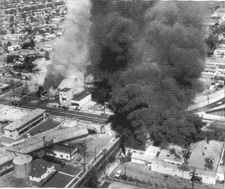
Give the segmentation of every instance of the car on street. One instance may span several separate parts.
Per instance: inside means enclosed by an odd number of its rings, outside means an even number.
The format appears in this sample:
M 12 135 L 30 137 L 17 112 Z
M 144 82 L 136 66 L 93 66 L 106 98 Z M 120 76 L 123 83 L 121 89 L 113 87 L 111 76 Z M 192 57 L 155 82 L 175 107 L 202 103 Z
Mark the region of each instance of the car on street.
M 223 104 L 222 101 L 220 101 L 215 104 L 217 105 L 222 105 Z
M 121 176 L 122 170 L 118 170 L 115 175 L 116 178 L 119 178 Z

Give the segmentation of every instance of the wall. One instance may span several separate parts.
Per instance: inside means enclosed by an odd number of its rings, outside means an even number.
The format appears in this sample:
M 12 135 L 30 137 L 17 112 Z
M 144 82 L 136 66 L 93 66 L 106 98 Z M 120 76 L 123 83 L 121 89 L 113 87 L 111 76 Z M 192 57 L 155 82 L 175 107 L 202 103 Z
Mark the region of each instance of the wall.
M 56 151 L 54 151 L 55 155 L 55 157 L 62 159 L 69 160 L 71 160 L 71 158 L 69 153 L 60 152 Z
M 142 160 L 133 158 L 132 157 L 131 162 L 133 162 L 139 164 L 146 164 L 146 162 Z
M 15 131 L 4 130 L 4 133 L 5 137 L 14 139 L 15 141 L 18 137 L 18 133 L 15 129 Z
M 224 181 L 224 174 L 222 173 L 217 173 L 217 175 L 216 176 L 218 181 Z
M 216 175 L 214 176 L 209 176 L 201 175 L 197 175 L 201 177 L 202 177 L 202 183 L 214 185 L 216 184 Z
M 168 175 L 176 176 L 181 178 L 190 179 L 191 179 L 191 177 L 189 171 L 183 171 L 179 169 L 168 165 L 169 166 L 158 164 L 156 163 L 158 162 L 152 162 L 151 166 L 151 170 L 156 172 Z
M 89 95 L 82 99 L 80 103 L 80 105 L 81 107 L 90 101 L 91 101 L 91 94 L 89 94 Z
M 75 103 L 79 104 L 79 108 L 80 108 L 84 105 L 91 101 L 91 94 L 90 94 L 84 98 L 83 99 L 79 101 L 73 100 L 71 100 L 71 104 L 74 103 Z
M 68 105 L 68 104 L 73 97 L 73 95 L 72 90 L 70 90 L 65 92 L 63 91 L 59 91 L 59 97 L 60 105 Z M 62 99 L 65 98 L 65 100 Z

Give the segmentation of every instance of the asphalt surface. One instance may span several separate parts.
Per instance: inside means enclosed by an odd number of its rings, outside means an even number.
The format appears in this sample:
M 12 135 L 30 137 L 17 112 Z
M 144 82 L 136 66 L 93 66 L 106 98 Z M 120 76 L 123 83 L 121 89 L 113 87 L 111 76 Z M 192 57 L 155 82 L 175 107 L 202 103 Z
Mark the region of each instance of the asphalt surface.
M 225 103 L 225 98 L 222 99 L 217 101 L 209 104 L 203 107 L 197 108 L 193 110 L 189 111 L 191 112 L 195 112 L 193 113 L 198 112 L 203 112 L 218 106 L 218 104 L 220 101 L 222 105 L 223 104 Z
M 49 107 L 44 105 L 36 104 L 26 104 L 24 103 L 19 105 L 24 108 L 35 109 L 37 108 L 44 109 L 48 112 L 53 115 L 59 116 L 72 118 L 73 117 L 77 117 L 75 118 L 87 121 L 90 121 L 98 123 L 106 123 L 108 119 L 109 118 L 102 115 L 99 115 L 87 113 L 76 111 L 66 110 L 61 108 L 53 107 Z

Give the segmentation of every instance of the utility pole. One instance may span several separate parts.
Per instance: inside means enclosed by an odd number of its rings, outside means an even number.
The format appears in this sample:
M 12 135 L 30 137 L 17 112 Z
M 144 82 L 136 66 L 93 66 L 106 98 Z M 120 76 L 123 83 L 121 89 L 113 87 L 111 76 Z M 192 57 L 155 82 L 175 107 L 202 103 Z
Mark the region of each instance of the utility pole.
M 95 150 L 95 161 L 96 159 L 96 146 L 94 146 Z
M 195 168 L 194 168 L 192 173 L 191 171 L 192 175 L 192 179 L 191 177 L 192 185 L 192 189 L 194 189 L 195 177 L 196 176 L 195 172 Z
M 83 147 L 84 157 L 84 173 L 86 170 L 86 144 L 85 143 L 81 143 L 79 144 Z
M 224 141 L 223 148 L 223 155 L 222 159 L 223 158 L 224 174 L 224 180 L 223 189 L 225 189 L 225 164 L 224 160 L 223 156 L 224 157 L 225 153 L 224 155 L 225 151 L 225 131 L 224 133 L 225 129 L 223 132 Z M 224 87 L 224 99 L 225 97 L 225 85 Z M 224 114 L 224 119 L 225 117 L 225 108 L 223 112 Z
M 14 84 L 14 80 L 12 78 L 12 82 L 13 92 L 14 102 L 15 100 L 15 95 Z
M 86 146 L 84 146 L 84 171 L 86 171 Z

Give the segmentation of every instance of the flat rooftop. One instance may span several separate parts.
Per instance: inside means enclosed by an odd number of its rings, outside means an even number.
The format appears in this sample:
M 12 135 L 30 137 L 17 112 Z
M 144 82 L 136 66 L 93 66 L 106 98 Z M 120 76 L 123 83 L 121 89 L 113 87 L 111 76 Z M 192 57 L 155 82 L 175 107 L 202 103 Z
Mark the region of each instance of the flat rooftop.
M 0 121 L 9 121 L 14 122 L 16 120 L 21 118 L 31 112 L 31 110 L 26 109 L 18 107 L 6 105 L 0 104 Z
M 192 145 L 191 148 L 191 154 L 189 159 L 188 160 L 188 164 L 190 167 L 194 167 L 200 169 L 205 170 L 206 161 L 204 160 L 207 158 L 211 159 L 213 163 L 211 164 L 213 165 L 211 170 L 207 169 L 209 171 L 216 171 L 219 161 L 223 148 L 223 142 L 222 142 L 211 140 L 207 143 L 207 142 L 208 141 L 204 140 L 202 141 L 201 141 Z
M 44 113 L 46 111 L 42 109 L 36 109 L 34 110 L 30 113 L 24 116 L 20 119 L 19 119 L 3 128 L 5 130 L 13 131 L 19 128 L 23 125 L 32 120 L 38 116 Z
M 82 92 L 77 94 L 75 94 L 72 99 L 72 100 L 79 101 L 88 96 L 89 95 L 91 94 L 85 91 Z
M 70 88 L 64 88 L 59 90 L 61 91 L 59 92 L 67 92 L 72 89 Z

